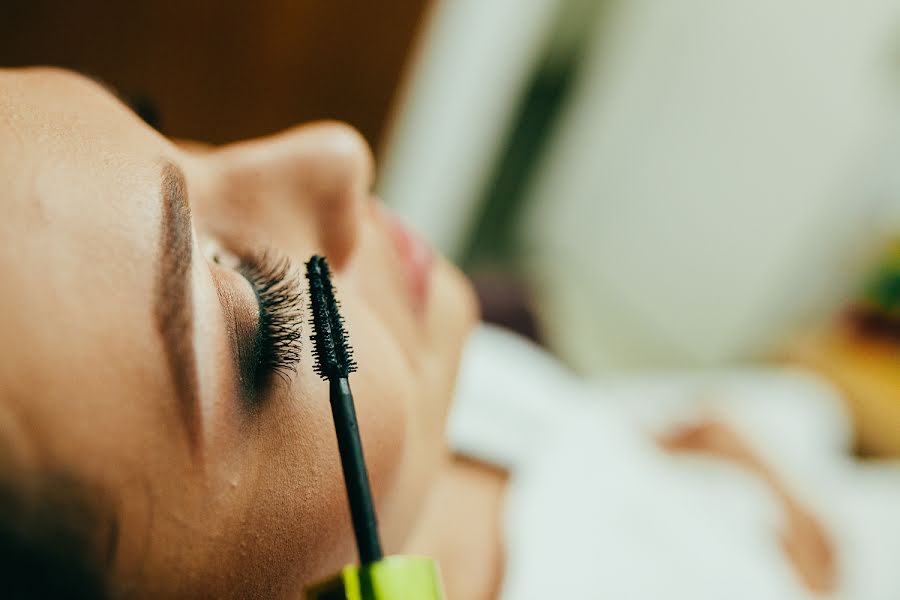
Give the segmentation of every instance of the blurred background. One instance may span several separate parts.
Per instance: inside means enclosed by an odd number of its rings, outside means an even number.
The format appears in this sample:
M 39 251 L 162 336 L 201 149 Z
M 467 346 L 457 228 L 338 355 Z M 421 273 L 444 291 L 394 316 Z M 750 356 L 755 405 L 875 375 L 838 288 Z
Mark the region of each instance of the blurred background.
M 56 64 L 84 71 L 109 83 L 167 136 L 222 142 L 266 134 L 302 121 L 323 118 L 347 120 L 368 138 L 379 160 L 378 194 L 431 242 L 466 270 L 477 283 L 486 319 L 506 325 L 540 342 L 576 371 L 588 377 L 633 370 L 705 367 L 752 362 L 798 362 L 820 370 L 844 390 L 853 408 L 862 451 L 900 455 L 900 225 L 900 3 L 884 0 L 827 3 L 820 0 L 684 0 L 674 3 L 639 0 L 383 0 L 377 3 L 296 1 L 210 2 L 6 0 L 0 21 L 0 65 Z

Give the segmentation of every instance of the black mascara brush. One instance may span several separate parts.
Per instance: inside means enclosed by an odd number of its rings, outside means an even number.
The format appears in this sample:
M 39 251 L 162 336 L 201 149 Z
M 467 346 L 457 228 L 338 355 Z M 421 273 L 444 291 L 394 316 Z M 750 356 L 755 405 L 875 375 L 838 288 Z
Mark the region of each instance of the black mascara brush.
M 309 281 L 310 302 L 312 313 L 311 324 L 315 331 L 311 338 L 314 343 L 315 371 L 330 383 L 330 401 L 354 531 L 356 538 L 360 562 L 363 566 L 378 561 L 383 557 L 371 491 L 360 438 L 358 425 L 348 376 L 357 369 L 354 361 L 332 286 L 330 270 L 324 257 L 314 255 L 307 264 L 306 276 Z
M 444 600 L 438 564 L 430 558 L 418 556 L 383 556 L 369 481 L 348 377 L 356 368 L 332 285 L 330 269 L 322 256 L 313 256 L 306 265 L 312 316 L 315 368 L 317 373 L 330 384 L 330 401 L 360 564 L 345 566 L 339 575 L 307 589 L 306 596 L 308 600 Z

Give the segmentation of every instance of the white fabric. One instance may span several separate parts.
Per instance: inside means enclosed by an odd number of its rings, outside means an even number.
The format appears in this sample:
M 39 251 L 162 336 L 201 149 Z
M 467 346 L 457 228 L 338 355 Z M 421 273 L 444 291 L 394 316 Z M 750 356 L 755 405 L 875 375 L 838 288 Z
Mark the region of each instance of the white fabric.
M 809 374 L 780 370 L 642 376 L 590 384 L 572 376 L 541 350 L 499 329 L 482 326 L 467 348 L 448 434 L 455 449 L 512 469 L 505 519 L 508 561 L 502 600 L 546 600 L 550 598 L 688 600 L 716 599 L 784 600 L 822 598 L 804 589 L 779 545 L 777 535 L 783 516 L 781 508 L 762 481 L 731 463 L 697 455 L 674 456 L 659 450 L 651 434 L 712 414 L 733 427 L 818 517 L 836 548 L 839 578 L 838 591 L 827 597 L 851 600 L 896 600 L 900 592 L 900 465 L 855 463 L 846 452 L 851 434 L 843 405 L 833 389 Z

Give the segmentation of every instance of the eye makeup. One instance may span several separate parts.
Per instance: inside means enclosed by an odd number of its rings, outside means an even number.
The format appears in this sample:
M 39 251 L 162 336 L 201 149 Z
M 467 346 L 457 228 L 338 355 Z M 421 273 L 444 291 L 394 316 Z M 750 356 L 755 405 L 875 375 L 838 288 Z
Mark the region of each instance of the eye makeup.
M 239 360 L 240 365 L 247 381 L 257 392 L 267 388 L 274 376 L 286 381 L 294 370 L 301 357 L 301 346 L 303 307 L 303 287 L 299 274 L 292 266 L 290 259 L 286 256 L 278 257 L 269 252 L 262 252 L 242 258 L 236 270 L 252 285 L 258 305 L 258 317 L 255 329 Z

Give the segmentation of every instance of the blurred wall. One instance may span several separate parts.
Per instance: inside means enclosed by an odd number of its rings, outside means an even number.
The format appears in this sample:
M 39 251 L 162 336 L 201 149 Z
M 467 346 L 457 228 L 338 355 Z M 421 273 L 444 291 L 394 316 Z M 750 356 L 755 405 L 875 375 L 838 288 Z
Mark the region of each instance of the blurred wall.
M 819 0 L 683 0 L 674 3 L 649 0 L 595 0 L 604 10 L 584 11 L 592 0 L 485 0 L 442 1 L 390 141 L 381 193 L 443 251 L 464 258 L 469 236 L 514 230 L 500 266 L 527 283 L 545 342 L 571 365 L 588 374 L 621 368 L 712 364 L 767 356 L 791 330 L 822 320 L 852 290 L 866 259 L 900 223 L 900 5 L 894 0 L 823 1 Z M 553 108 L 556 122 L 541 122 L 542 136 L 521 135 L 534 121 L 523 107 L 558 44 L 574 31 L 587 37 L 580 56 L 570 58 L 574 80 Z M 485 194 L 500 171 L 504 181 L 517 177 L 520 184 L 501 188 L 518 199 Z M 525 143 L 535 144 L 519 173 L 503 172 Z M 496 201 L 502 210 L 486 210 L 482 203 Z M 513 13 L 519 26 L 507 27 Z
M 631 0 L 620 2 L 615 22 L 587 53 L 584 75 L 547 151 L 529 198 L 530 214 L 521 228 L 526 254 L 521 259 L 536 290 L 550 344 L 572 364 L 586 373 L 623 367 L 711 364 L 764 356 L 795 328 L 810 326 L 826 316 L 854 286 L 867 254 L 882 243 L 879 223 L 900 206 L 900 188 L 877 182 L 900 168 L 884 158 L 896 155 L 900 96 L 897 50 L 900 45 L 900 4 L 892 1 L 751 0 L 724 3 L 717 0 L 683 0 L 677 3 Z
M 110 83 L 126 96 L 148 98 L 158 109 L 163 131 L 169 135 L 220 143 L 272 132 L 302 121 L 324 118 L 344 119 L 358 128 L 375 146 L 379 145 L 388 112 L 427 0 L 384 0 L 374 3 L 345 0 L 258 0 L 251 2 L 136 0 L 123 1 L 7 0 L 0 4 L 0 66 L 50 64 L 83 70 Z
M 414 66 L 411 81 L 399 103 L 398 116 L 390 133 L 379 190 L 383 198 L 442 252 L 459 260 L 486 180 L 490 178 L 495 159 L 512 127 L 520 96 L 525 92 L 534 63 L 540 60 L 546 36 L 553 27 L 560 0 L 445 0 L 437 2 Z M 515 18 L 515 27 L 509 26 L 512 14 Z

